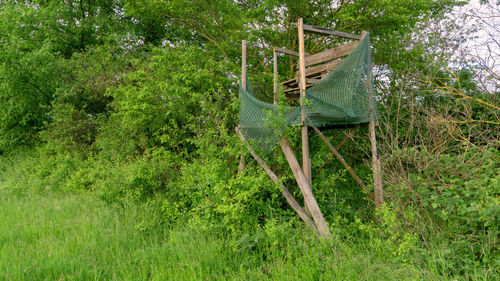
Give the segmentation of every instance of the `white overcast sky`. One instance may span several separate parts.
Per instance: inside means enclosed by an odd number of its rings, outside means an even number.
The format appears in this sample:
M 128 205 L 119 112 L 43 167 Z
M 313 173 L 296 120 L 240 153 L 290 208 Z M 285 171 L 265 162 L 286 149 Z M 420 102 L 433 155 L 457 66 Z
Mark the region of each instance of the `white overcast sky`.
M 482 82 L 488 84 L 483 86 L 494 92 L 500 90 L 500 4 L 500 0 L 491 0 L 486 4 L 481 5 L 478 0 L 472 0 L 466 6 L 455 9 L 454 14 L 460 16 L 465 14 L 469 16 L 465 24 L 464 29 L 471 28 L 476 28 L 477 30 L 474 34 L 474 38 L 464 43 L 462 53 L 463 59 L 473 59 L 486 70 L 482 74 L 483 78 L 489 76 L 492 78 Z

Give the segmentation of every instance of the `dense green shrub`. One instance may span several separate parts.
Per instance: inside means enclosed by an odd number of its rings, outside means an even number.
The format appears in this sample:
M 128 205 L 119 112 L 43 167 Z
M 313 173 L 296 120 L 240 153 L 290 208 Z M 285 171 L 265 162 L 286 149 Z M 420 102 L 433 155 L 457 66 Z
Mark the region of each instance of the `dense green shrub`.
M 443 272 L 463 274 L 465 269 L 472 265 L 479 265 L 483 268 L 498 266 L 498 243 L 500 219 L 500 203 L 498 199 L 500 194 L 500 166 L 498 150 L 491 148 L 465 147 L 465 152 L 461 154 L 445 154 L 437 155 L 429 153 L 425 148 L 415 148 L 402 151 L 400 156 L 408 167 L 408 177 L 400 186 L 389 188 L 391 199 L 391 205 L 402 223 L 402 231 L 415 233 L 429 251 L 431 261 Z
M 499 182 L 498 124 L 497 95 L 487 93 L 474 81 L 474 68 L 462 68 L 455 72 L 445 71 L 453 54 L 439 48 L 441 38 L 453 46 L 453 40 L 428 33 L 426 24 L 435 24 L 460 1 L 446 0 L 394 1 L 340 1 L 337 8 L 331 1 L 127 1 L 32 1 L 0 1 L 0 186 L 20 193 L 62 191 L 96 195 L 110 206 L 127 211 L 139 209 L 144 211 L 134 223 L 134 229 L 143 235 L 178 227 L 201 230 L 228 243 L 228 253 L 279 263 L 280 258 L 311 269 L 309 277 L 318 279 L 332 268 L 316 260 L 343 261 L 334 247 L 351 254 L 358 250 L 397 264 L 421 269 L 424 280 L 428 271 L 464 279 L 476 274 L 488 277 L 498 268 Z M 305 21 L 356 33 L 369 29 L 374 46 L 374 60 L 379 63 L 376 82 L 380 105 L 379 147 L 386 180 L 386 205 L 376 212 L 358 186 L 321 140 L 311 133 L 310 144 L 313 167 L 313 191 L 333 234 L 333 242 L 321 244 L 310 234 L 303 233 L 303 224 L 289 207 L 277 188 L 250 156 L 234 132 L 238 117 L 238 82 L 241 39 L 248 39 L 248 72 L 255 84 L 256 96 L 271 100 L 271 45 L 297 49 L 297 39 L 288 24 L 303 16 Z M 363 127 L 341 148 L 341 153 L 369 188 L 373 188 L 367 129 Z M 300 203 L 303 199 L 282 152 L 263 156 Z M 306 52 L 315 53 L 341 42 L 312 36 L 307 38 Z M 279 58 L 280 81 L 295 76 L 296 60 Z M 299 156 L 301 138 L 298 127 L 289 128 L 287 137 Z M 333 144 L 341 142 L 346 131 L 324 131 Z M 242 153 L 246 156 L 244 172 L 237 173 L 239 158 Z M 355 272 L 366 270 L 353 261 Z M 340 272 L 336 279 L 353 277 Z M 422 27 L 416 39 L 414 27 Z M 450 31 L 457 27 L 446 24 Z

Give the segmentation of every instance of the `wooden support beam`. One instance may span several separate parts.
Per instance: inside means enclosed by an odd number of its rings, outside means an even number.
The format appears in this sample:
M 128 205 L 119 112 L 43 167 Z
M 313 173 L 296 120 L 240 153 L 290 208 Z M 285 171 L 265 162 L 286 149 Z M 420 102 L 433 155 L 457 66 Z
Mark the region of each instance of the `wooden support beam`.
M 358 46 L 361 41 L 357 39 L 357 41 L 352 42 L 330 49 L 328 49 L 322 52 L 311 55 L 306 57 L 306 67 L 308 66 L 317 64 L 333 60 L 348 55 Z
M 341 59 L 342 60 L 338 60 L 319 65 L 311 67 L 306 68 L 305 72 L 306 78 L 320 78 L 321 74 L 328 73 L 335 69 L 343 60 Z M 291 79 L 281 83 L 283 86 L 290 87 L 298 87 L 300 74 L 300 70 L 299 69 L 296 73 L 296 78 Z
M 360 126 L 358 123 L 354 128 L 352 128 L 340 143 L 335 147 L 337 151 L 342 147 L 347 140 L 353 136 L 355 132 Z
M 273 104 L 277 105 L 277 101 L 278 83 L 278 70 L 277 51 L 275 47 L 273 50 Z
M 247 61 L 246 63 L 247 51 L 247 42 L 246 40 L 242 40 L 242 55 L 241 76 L 241 87 L 246 90 L 246 86 L 247 80 L 246 73 Z M 236 173 L 240 174 L 244 169 L 245 165 L 245 154 L 241 153 L 238 168 L 238 172 Z
M 274 47 L 274 50 L 277 52 L 288 54 L 290 55 L 299 57 L 299 53 L 292 51 L 282 48 L 278 47 Z
M 301 114 L 301 124 L 302 146 L 302 166 L 303 172 L 310 186 L 312 187 L 312 182 L 311 165 L 309 153 L 308 132 L 307 124 L 305 122 L 305 96 L 306 86 L 305 63 L 305 49 L 303 23 L 303 19 L 299 17 L 298 22 L 299 60 L 299 70 L 300 74 L 299 79 L 300 96 Z M 309 207 L 305 201 L 306 211 Z
M 241 87 L 246 90 L 246 76 L 247 60 L 246 62 L 247 56 L 247 42 L 246 40 L 242 40 L 242 56 L 241 75 Z
M 297 93 L 299 90 L 299 88 L 293 88 L 285 90 L 284 89 L 284 93 Z
M 292 83 L 293 85 L 297 84 L 297 82 L 296 78 L 292 78 L 294 79 L 291 79 L 280 83 L 284 86 L 291 87 Z
M 299 84 L 298 83 L 297 78 L 294 78 L 281 83 L 282 86 L 292 88 L 298 87 Z M 308 82 L 308 78 L 311 79 L 321 80 L 322 76 L 321 77 L 321 73 L 318 74 L 314 76 L 308 77 L 310 76 L 306 76 L 306 83 L 310 83 Z M 306 70 L 306 75 L 307 73 L 307 68 Z M 299 75 L 298 73 L 297 76 Z
M 316 201 L 312 192 L 310 183 L 304 174 L 301 168 L 299 163 L 296 158 L 290 145 L 284 138 L 280 138 L 280 144 L 283 151 L 291 169 L 302 193 L 306 204 L 308 207 L 320 235 L 327 238 L 330 238 L 330 232 L 327 225 L 325 220 L 322 215 L 321 211 Z
M 376 138 L 375 129 L 375 122 L 373 119 L 369 124 L 369 136 L 371 144 L 372 152 L 372 162 L 374 178 L 374 182 L 375 204 L 376 208 L 379 208 L 383 203 L 383 188 L 381 168 L 380 160 L 378 159 L 377 150 Z
M 324 35 L 329 35 L 336 36 L 353 39 L 359 40 L 361 37 L 360 35 L 353 34 L 329 29 L 320 27 L 317 26 L 304 24 L 303 29 L 304 27 L 304 30 L 309 32 Z M 294 26 L 298 26 L 295 23 Z
M 343 139 L 335 148 L 338 152 L 340 150 L 347 140 L 353 136 L 355 131 L 360 127 L 360 124 L 356 124 L 346 135 Z M 324 163 L 319 169 L 320 170 L 322 170 L 328 163 L 329 159 L 327 159 Z M 332 151 L 332 155 L 335 156 L 335 155 Z
M 372 157 L 372 162 L 374 178 L 375 205 L 377 209 L 382 205 L 384 201 L 383 196 L 383 181 L 382 177 L 381 164 L 378 158 L 375 127 L 376 125 L 376 118 L 375 103 L 374 97 L 369 97 L 371 107 L 372 111 L 372 117 L 369 123 L 369 138 L 371 143 Z M 374 90 L 372 89 L 373 85 L 371 82 L 373 78 L 371 70 L 367 78 L 370 83 L 366 83 L 368 93 L 374 93 Z M 366 37 L 367 31 L 362 31 L 362 37 Z
M 280 187 L 282 194 L 285 198 L 288 204 L 296 211 L 299 216 L 306 224 L 309 227 L 315 231 L 318 231 L 314 222 L 308 214 L 302 209 L 300 205 L 289 191 L 279 180 L 277 176 L 270 168 L 263 159 L 258 156 L 255 151 L 251 146 L 246 140 L 241 132 L 237 126 L 235 130 L 238 135 L 242 141 L 246 146 L 252 156 L 264 170 L 268 175 L 272 181 Z
M 327 145 L 334 154 L 347 170 L 358 184 L 364 189 L 367 193 L 368 198 L 372 200 L 371 201 L 375 200 L 374 196 L 369 190 L 366 186 L 349 165 L 340 154 L 333 146 L 317 127 L 312 126 L 314 127 L 313 128 L 319 136 Z
M 305 72 L 307 78 L 308 77 L 315 76 L 321 73 L 325 72 L 329 72 L 336 68 L 343 60 L 337 60 L 335 61 L 307 68 Z M 296 76 L 298 76 L 300 75 L 300 71 L 296 71 Z
M 285 93 L 299 93 L 300 95 L 300 87 L 298 87 L 289 89 L 282 91 Z M 306 84 L 306 88 L 308 88 L 314 85 L 310 84 Z

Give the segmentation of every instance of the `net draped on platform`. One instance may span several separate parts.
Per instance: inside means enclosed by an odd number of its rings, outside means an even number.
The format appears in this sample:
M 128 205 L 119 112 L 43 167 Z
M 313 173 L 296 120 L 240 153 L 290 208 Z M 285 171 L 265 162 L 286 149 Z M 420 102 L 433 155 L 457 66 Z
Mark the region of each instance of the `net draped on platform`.
M 307 89 L 304 102 L 305 122 L 308 126 L 322 127 L 327 126 L 345 126 L 366 123 L 377 118 L 377 110 L 375 98 L 372 71 L 372 60 L 370 40 L 368 33 L 357 47 L 330 73 L 315 85 Z M 264 152 L 270 152 L 275 148 L 286 126 L 301 125 L 301 107 L 282 106 L 264 102 L 254 96 L 251 84 L 247 79 L 247 89 L 240 88 L 240 120 L 239 127 L 246 139 L 255 144 Z

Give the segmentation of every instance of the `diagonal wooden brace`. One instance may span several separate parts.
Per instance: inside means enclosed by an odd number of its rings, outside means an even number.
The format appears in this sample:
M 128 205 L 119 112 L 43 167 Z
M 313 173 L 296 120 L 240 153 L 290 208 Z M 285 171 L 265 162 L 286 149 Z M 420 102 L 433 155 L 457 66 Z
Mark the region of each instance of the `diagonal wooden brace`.
M 313 128 L 319 136 L 327 145 L 334 154 L 347 170 L 355 180 L 367 193 L 368 198 L 373 202 L 375 199 L 374 195 L 370 192 L 366 186 L 353 170 L 340 154 L 335 148 L 322 133 L 318 128 L 313 126 Z
M 351 139 L 357 129 L 361 126 L 358 124 L 348 132 L 344 138 L 335 148 L 338 152 L 340 149 L 345 143 L 350 137 Z M 326 159 L 324 164 L 318 169 L 321 170 L 326 167 L 330 158 Z M 335 155 L 332 151 L 332 155 L 335 156 Z
M 297 160 L 289 143 L 282 137 L 280 140 L 280 144 L 283 151 L 291 169 L 302 193 L 305 201 L 318 230 L 320 235 L 326 238 L 330 238 L 330 232 L 327 225 L 325 220 L 317 203 L 312 192 L 310 183 L 304 174 Z
M 263 159 L 259 157 L 251 146 L 246 140 L 240 131 L 238 126 L 235 130 L 239 136 L 242 141 L 246 146 L 252 156 L 264 170 L 275 184 L 279 185 L 283 195 L 290 206 L 296 211 L 299 216 L 306 224 L 309 227 L 315 231 L 318 231 L 314 222 L 308 214 L 304 210 L 294 198 L 287 188 L 282 184 L 280 182 L 277 176 L 270 168 Z
M 360 126 L 358 123 L 356 126 L 349 131 L 341 142 L 337 145 L 336 150 L 338 151 L 344 144 L 347 140 L 353 136 L 355 132 Z

